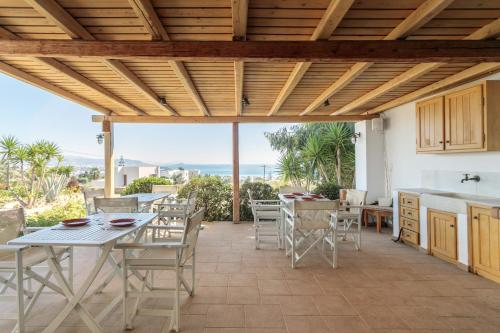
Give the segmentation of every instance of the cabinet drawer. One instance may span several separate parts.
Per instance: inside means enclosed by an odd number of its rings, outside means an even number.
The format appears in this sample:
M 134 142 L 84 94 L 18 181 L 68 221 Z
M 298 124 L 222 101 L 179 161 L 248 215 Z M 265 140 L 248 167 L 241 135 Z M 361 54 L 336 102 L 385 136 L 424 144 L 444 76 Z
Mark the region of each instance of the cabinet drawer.
M 413 231 L 407 229 L 403 229 L 402 234 L 402 239 L 406 242 L 408 242 L 417 245 L 419 244 L 419 234 Z
M 409 219 L 412 219 L 418 221 L 419 219 L 419 211 L 420 210 L 406 207 L 400 207 L 401 211 L 400 210 L 400 215 Z
M 408 194 L 406 193 L 400 193 L 399 200 L 400 205 L 411 208 L 418 209 L 419 205 L 419 199 L 417 196 Z
M 402 217 L 400 219 L 400 227 L 402 227 L 418 233 L 419 231 L 419 222 L 414 220 L 409 219 Z

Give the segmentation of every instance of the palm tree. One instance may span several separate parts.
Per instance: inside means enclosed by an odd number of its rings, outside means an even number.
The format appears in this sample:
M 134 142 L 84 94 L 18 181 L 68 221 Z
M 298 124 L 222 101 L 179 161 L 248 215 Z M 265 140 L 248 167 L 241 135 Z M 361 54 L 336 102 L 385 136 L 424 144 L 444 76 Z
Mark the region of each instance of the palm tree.
M 278 171 L 281 175 L 284 181 L 290 181 L 293 185 L 298 186 L 302 186 L 302 180 L 304 176 L 304 172 L 302 162 L 299 157 L 294 154 L 295 153 L 290 152 L 290 153 L 282 155 L 278 164 Z
M 328 181 L 328 175 L 326 171 L 326 166 L 328 163 L 327 147 L 324 142 L 319 135 L 311 134 L 307 139 L 305 146 L 301 149 L 301 154 L 304 160 L 308 161 L 310 168 L 310 175 L 312 179 L 316 179 L 315 174 L 317 173 L 324 181 Z
M 326 128 L 325 138 L 330 150 L 334 154 L 334 159 L 333 163 L 335 167 L 335 173 L 338 185 L 343 185 L 343 169 L 347 164 L 348 158 L 347 156 L 354 151 L 354 146 L 351 141 L 353 130 L 353 125 L 346 123 L 329 123 Z M 353 164 L 350 159 L 349 164 Z
M 19 165 L 20 168 L 21 182 L 24 186 L 25 184 L 25 164 L 27 161 L 29 156 L 28 155 L 28 147 L 25 145 L 20 145 L 15 149 L 13 159 L 14 157 L 14 162 Z
M 6 183 L 7 189 L 10 189 L 10 182 L 11 174 L 10 169 L 14 154 L 15 151 L 19 145 L 18 139 L 13 136 L 9 135 L 7 136 L 3 136 L 0 140 L 0 153 L 2 156 L 2 161 L 6 163 Z

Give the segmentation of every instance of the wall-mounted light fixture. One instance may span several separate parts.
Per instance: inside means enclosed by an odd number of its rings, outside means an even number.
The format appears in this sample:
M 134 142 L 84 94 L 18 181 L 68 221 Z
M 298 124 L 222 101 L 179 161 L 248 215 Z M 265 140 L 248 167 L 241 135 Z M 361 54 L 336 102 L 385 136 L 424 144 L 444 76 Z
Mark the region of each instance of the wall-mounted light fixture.
M 330 106 L 330 103 L 328 99 L 326 99 L 323 104 L 324 107 L 326 107 Z
M 103 142 L 104 138 L 104 134 L 100 133 L 101 134 L 96 135 L 97 142 L 100 146 Z
M 120 156 L 120 158 L 118 162 L 118 166 L 120 167 L 124 167 L 125 165 L 125 161 L 123 157 L 123 156 L 124 155 Z
M 359 132 L 355 133 L 357 132 L 354 132 L 351 137 L 351 140 L 352 144 L 356 144 L 358 139 L 361 137 L 361 133 Z

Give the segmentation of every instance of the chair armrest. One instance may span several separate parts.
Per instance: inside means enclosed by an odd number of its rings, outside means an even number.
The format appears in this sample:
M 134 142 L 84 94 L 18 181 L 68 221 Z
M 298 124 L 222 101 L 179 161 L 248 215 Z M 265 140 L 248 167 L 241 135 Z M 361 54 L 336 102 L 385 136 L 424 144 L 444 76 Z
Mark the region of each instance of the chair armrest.
M 277 210 L 281 209 L 282 206 L 280 205 L 273 205 L 257 204 L 259 205 L 254 205 L 252 206 L 258 210 L 261 209 L 268 209 L 266 210 L 273 209 Z
M 26 245 L 14 245 L 4 244 L 0 244 L 0 252 L 14 252 L 21 251 L 26 248 L 28 248 L 28 246 Z
M 252 201 L 258 204 L 261 203 L 269 203 L 267 204 L 271 203 L 280 204 L 280 200 L 254 200 Z
M 26 227 L 24 230 L 24 234 L 28 234 L 39 231 L 44 230 L 49 228 L 51 227 Z
M 149 243 L 119 243 L 115 245 L 115 249 L 149 249 L 168 248 L 177 249 L 186 248 L 190 245 L 186 244 L 183 244 L 179 242 L 159 242 L 153 243 L 147 242 Z

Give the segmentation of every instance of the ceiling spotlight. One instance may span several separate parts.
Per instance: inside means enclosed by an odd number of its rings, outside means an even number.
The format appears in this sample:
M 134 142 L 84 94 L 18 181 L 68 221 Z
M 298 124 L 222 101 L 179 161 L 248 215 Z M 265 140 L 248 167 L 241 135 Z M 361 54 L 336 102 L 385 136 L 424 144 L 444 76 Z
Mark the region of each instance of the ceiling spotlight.
M 159 97 L 159 102 L 163 105 L 167 105 L 167 103 L 165 97 Z
M 326 107 L 330 106 L 330 103 L 328 99 L 324 101 L 323 106 Z
M 243 95 L 242 98 L 242 104 L 244 107 L 250 105 L 250 104 L 249 100 L 247 96 Z

